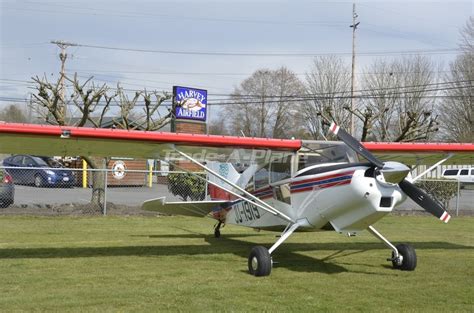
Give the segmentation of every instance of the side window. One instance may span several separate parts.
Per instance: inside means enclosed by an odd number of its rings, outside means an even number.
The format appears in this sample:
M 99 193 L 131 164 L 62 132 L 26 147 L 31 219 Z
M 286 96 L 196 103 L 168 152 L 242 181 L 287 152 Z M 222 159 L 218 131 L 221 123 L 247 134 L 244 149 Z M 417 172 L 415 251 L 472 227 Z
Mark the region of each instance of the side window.
M 271 162 L 270 167 L 270 181 L 271 183 L 283 180 L 291 177 L 291 156 L 287 156 L 287 157 L 280 159 L 275 160 Z
M 456 176 L 458 172 L 458 170 L 456 169 L 448 169 L 447 171 L 446 169 L 443 175 L 446 176 Z
M 15 156 L 14 158 L 13 156 L 12 162 L 18 165 L 21 165 L 22 164 L 23 156 Z
M 268 185 L 269 185 L 269 175 L 268 168 L 267 170 L 268 164 L 266 167 L 262 168 L 255 173 L 254 182 L 254 184 L 255 190 L 259 189 Z
M 460 173 L 460 175 L 467 176 L 469 174 L 469 170 L 467 169 L 462 169 Z
M 471 169 L 470 171 L 470 175 L 473 176 L 474 176 L 474 169 Z
M 29 166 L 34 165 L 34 163 L 32 159 L 28 157 L 24 157 L 22 165 L 25 166 Z

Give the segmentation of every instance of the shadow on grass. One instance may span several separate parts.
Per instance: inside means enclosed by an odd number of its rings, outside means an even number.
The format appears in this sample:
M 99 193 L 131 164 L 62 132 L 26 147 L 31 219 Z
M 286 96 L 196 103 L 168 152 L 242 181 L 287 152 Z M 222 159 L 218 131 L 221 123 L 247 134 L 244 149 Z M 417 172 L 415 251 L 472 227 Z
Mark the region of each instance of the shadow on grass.
M 229 254 L 235 254 L 246 260 L 251 249 L 256 243 L 239 240 L 234 238 L 252 236 L 250 235 L 230 235 L 217 239 L 212 236 L 191 233 L 180 235 L 156 235 L 144 236 L 150 238 L 200 238 L 206 241 L 191 245 L 157 245 L 135 246 L 94 247 L 48 248 L 16 248 L 0 249 L 0 259 L 52 258 L 73 258 L 96 257 L 131 256 L 156 257 L 163 256 Z M 349 271 L 343 265 L 348 263 L 336 262 L 330 260 L 368 251 L 383 249 L 388 250 L 383 244 L 375 242 L 364 242 L 362 243 L 286 243 L 279 247 L 274 254 L 274 259 L 278 262 L 275 267 L 281 267 L 300 272 L 317 272 L 329 274 L 335 274 Z M 412 245 L 417 249 L 442 249 L 446 250 L 465 249 L 474 249 L 474 247 L 444 242 L 416 242 Z M 298 253 L 299 252 L 313 251 L 330 250 L 336 251 L 325 258 L 319 259 Z M 381 275 L 383 274 L 366 271 L 362 274 L 370 274 Z M 269 247 L 274 243 L 265 243 L 264 245 Z

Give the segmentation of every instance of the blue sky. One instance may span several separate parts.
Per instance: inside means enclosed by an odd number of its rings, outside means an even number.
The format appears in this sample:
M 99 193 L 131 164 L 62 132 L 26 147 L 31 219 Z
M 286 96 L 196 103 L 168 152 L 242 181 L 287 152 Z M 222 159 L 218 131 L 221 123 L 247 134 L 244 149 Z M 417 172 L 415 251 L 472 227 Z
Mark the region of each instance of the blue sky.
M 286 66 L 298 74 L 302 80 L 311 67 L 312 54 L 339 53 L 350 65 L 352 8 L 352 1 L 268 1 L 264 0 L 242 1 L 147 1 L 143 0 L 129 1 L 78 1 L 39 0 L 25 1 L 0 0 L 1 55 L 0 76 L 0 97 L 13 97 L 24 98 L 30 90 L 25 82 L 33 76 L 46 74 L 53 82 L 58 76 L 60 62 L 58 58 L 59 49 L 49 41 L 60 40 L 81 44 L 117 48 L 152 50 L 156 52 L 142 52 L 80 47 L 70 47 L 67 51 L 70 57 L 65 65 L 69 73 L 77 71 L 82 78 L 94 75 L 96 81 L 105 82 L 114 87 L 119 80 L 126 89 L 151 89 L 171 91 L 172 85 L 184 85 L 207 89 L 210 94 L 228 94 L 246 77 L 259 68 L 275 68 Z M 437 51 L 430 57 L 446 66 L 456 55 L 452 52 L 446 53 L 440 50 L 457 48 L 459 30 L 473 13 L 473 1 L 365 1 L 356 3 L 360 24 L 357 34 L 357 52 L 381 52 L 389 57 L 391 52 L 411 50 Z M 261 54 L 270 53 L 296 53 L 304 56 L 189 55 L 185 54 L 159 53 L 155 51 L 239 53 Z M 357 59 L 359 73 L 379 55 L 361 55 Z

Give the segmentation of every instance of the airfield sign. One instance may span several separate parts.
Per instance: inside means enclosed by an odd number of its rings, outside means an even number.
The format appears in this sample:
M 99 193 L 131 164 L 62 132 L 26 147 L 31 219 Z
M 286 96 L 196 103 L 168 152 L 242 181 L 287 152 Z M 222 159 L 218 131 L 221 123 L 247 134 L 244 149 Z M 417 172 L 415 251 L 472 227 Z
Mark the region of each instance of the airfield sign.
M 174 111 L 176 119 L 182 119 L 205 122 L 207 117 L 207 90 L 192 88 L 188 87 L 174 86 L 173 91 Z

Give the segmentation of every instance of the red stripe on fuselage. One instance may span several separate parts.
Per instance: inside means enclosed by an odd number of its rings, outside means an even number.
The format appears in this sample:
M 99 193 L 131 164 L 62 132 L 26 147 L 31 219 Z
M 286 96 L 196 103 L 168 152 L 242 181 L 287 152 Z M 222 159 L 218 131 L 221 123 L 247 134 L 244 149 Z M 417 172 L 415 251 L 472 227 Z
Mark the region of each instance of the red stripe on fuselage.
M 307 179 L 293 182 L 289 185 L 294 186 L 306 183 L 315 182 L 328 179 L 335 178 L 342 176 L 351 175 L 356 171 L 354 170 L 350 171 L 345 172 L 329 175 L 315 178 Z
M 329 184 L 316 185 L 291 191 L 292 194 L 301 192 L 328 188 L 336 186 L 340 186 L 350 184 L 351 180 L 352 179 L 348 179 L 343 181 L 328 183 Z

